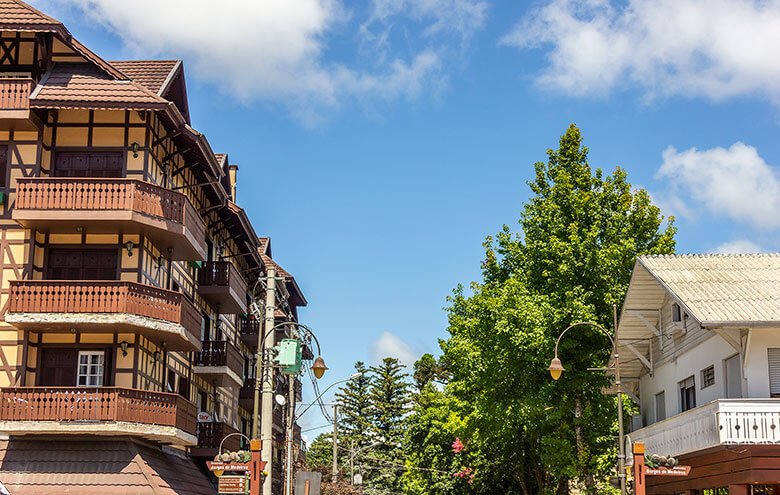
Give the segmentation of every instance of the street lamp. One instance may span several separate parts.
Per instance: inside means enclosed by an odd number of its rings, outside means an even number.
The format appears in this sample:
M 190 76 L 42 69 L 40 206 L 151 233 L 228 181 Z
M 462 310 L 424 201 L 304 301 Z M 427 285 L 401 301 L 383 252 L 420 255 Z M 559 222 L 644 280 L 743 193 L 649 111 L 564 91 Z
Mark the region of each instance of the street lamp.
M 325 364 L 324 359 L 319 355 L 314 361 L 311 368 L 316 378 L 319 379 L 324 375 L 325 371 L 329 369 Z
M 568 326 L 558 337 L 556 343 L 554 353 L 554 357 L 551 361 L 548 369 L 553 380 L 557 381 L 565 370 L 561 361 L 558 357 L 558 347 L 562 337 L 571 329 L 578 326 L 589 326 L 597 329 L 609 338 L 612 345 L 612 355 L 615 365 L 615 383 L 617 391 L 618 426 L 619 430 L 618 435 L 619 452 L 618 461 L 618 476 L 620 484 L 621 495 L 626 495 L 625 452 L 624 435 L 622 389 L 621 386 L 619 353 L 613 337 L 605 328 L 598 324 L 593 322 L 578 322 Z M 613 320 L 615 335 L 617 337 L 617 306 L 613 303 Z

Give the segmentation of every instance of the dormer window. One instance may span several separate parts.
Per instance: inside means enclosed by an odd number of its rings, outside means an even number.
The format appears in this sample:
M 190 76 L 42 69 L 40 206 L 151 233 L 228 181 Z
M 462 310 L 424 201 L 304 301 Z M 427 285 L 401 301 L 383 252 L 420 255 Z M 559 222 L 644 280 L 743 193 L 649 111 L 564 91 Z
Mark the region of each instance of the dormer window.
M 680 305 L 676 303 L 672 303 L 672 321 L 673 323 L 677 323 L 682 322 L 682 313 Z

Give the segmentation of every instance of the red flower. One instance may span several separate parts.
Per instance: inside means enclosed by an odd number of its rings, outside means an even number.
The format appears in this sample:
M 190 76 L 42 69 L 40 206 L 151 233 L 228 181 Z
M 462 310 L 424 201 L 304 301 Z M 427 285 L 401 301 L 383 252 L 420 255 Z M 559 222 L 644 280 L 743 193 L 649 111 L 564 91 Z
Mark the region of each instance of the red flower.
M 464 450 L 465 446 L 464 445 L 461 441 L 459 437 L 456 437 L 456 438 L 452 445 L 452 449 L 455 454 L 459 454 L 460 453 Z

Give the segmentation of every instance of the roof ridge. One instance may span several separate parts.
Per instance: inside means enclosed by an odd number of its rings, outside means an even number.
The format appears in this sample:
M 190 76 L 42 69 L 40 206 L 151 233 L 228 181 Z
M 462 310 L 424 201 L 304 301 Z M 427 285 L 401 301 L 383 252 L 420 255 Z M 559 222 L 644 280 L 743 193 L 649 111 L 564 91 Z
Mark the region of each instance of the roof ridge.
M 683 258 L 700 258 L 723 257 L 776 257 L 780 256 L 780 252 L 759 252 L 755 253 L 685 253 L 663 254 L 651 254 L 639 255 L 638 258 L 649 259 L 660 259 Z

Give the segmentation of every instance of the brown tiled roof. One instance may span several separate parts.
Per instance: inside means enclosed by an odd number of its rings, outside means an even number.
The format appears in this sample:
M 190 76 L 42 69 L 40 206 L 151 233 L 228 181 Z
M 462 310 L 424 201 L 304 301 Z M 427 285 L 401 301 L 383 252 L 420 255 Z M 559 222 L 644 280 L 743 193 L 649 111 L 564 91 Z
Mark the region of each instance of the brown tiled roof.
M 217 492 L 206 477 L 192 461 L 130 440 L 104 440 L 100 439 L 80 440 L 33 440 L 14 439 L 0 442 L 0 482 L 14 495 L 64 494 L 97 495 L 116 493 L 139 495 L 212 495 Z
M 25 3 L 17 0 L 0 0 L 0 29 L 5 30 L 28 30 L 27 27 L 37 30 L 41 29 L 54 31 L 63 26 L 59 21 L 44 14 L 36 9 Z
M 41 82 L 31 96 L 31 106 L 37 108 L 88 108 L 161 109 L 167 107 L 167 101 L 153 93 L 139 83 L 132 81 L 121 81 L 113 79 L 91 64 L 61 63 L 55 65 L 49 74 Z
M 128 61 L 109 61 L 110 64 L 135 81 L 141 84 L 146 88 L 156 94 L 161 95 L 167 84 L 173 76 L 174 71 L 180 66 L 181 62 L 178 60 L 132 60 Z

